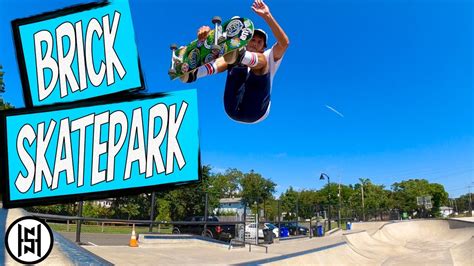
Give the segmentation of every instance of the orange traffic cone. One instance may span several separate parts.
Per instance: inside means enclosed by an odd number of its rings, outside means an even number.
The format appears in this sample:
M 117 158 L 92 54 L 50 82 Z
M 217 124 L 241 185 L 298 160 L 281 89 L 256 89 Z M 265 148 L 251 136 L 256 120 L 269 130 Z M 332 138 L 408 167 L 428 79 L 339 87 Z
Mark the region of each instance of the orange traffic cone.
M 131 238 L 129 244 L 130 247 L 138 247 L 138 242 L 136 236 L 135 227 L 134 223 L 133 226 Z

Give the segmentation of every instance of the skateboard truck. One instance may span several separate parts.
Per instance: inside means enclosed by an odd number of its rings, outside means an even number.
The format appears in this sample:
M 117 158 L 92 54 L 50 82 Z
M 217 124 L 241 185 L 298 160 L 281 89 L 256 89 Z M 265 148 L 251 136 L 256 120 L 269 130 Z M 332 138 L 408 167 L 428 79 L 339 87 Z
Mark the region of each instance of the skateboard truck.
M 176 44 L 172 44 L 171 43 L 170 48 L 172 51 L 171 63 L 171 67 L 168 72 L 169 75 L 174 75 L 176 74 L 175 61 L 175 60 L 179 58 L 175 55 L 176 48 L 177 50 L 177 46 Z
M 219 44 L 218 46 L 218 42 L 220 35 L 222 35 L 220 31 L 219 32 L 220 27 L 219 27 L 222 21 L 222 19 L 218 16 L 214 16 L 212 20 L 212 25 L 213 23 L 215 27 L 214 30 L 214 43 L 211 47 L 212 50 L 215 51 L 220 51 L 221 48 Z

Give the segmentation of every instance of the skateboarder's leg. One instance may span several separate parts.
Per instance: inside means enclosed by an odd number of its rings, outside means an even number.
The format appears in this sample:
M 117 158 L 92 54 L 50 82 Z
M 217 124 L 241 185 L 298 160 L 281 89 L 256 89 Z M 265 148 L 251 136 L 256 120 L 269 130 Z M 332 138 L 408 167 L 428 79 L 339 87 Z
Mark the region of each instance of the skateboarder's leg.
M 263 69 L 266 67 L 267 61 L 266 63 L 266 58 L 263 53 L 256 52 L 252 52 L 248 51 L 244 48 L 240 50 L 235 50 L 235 51 L 224 56 L 225 61 L 230 65 L 244 65 L 249 67 L 255 70 Z
M 241 64 L 245 65 L 255 70 L 261 69 L 266 67 L 267 61 L 266 63 L 266 58 L 263 53 L 245 51 L 244 55 L 243 55 L 241 60 Z
M 224 105 L 226 113 L 234 120 L 238 120 L 240 109 L 239 111 L 239 106 L 241 102 L 246 89 L 245 84 L 247 77 L 248 72 L 247 67 L 237 67 L 237 66 L 228 69 L 227 77 L 225 86 L 224 97 Z
M 227 69 L 227 64 L 223 58 L 217 58 L 214 62 L 210 63 L 208 63 L 199 67 L 195 70 L 191 72 L 188 73 L 188 75 L 184 75 L 181 79 L 183 82 L 190 83 L 195 81 L 200 78 L 207 76 L 212 75 L 223 72 Z
M 270 74 L 258 75 L 252 72 L 248 73 L 247 67 L 235 67 L 230 69 L 229 68 L 226 86 L 224 94 L 224 102 L 226 113 L 234 120 L 246 123 L 256 123 L 261 121 L 266 118 L 269 112 L 271 95 L 270 78 Z

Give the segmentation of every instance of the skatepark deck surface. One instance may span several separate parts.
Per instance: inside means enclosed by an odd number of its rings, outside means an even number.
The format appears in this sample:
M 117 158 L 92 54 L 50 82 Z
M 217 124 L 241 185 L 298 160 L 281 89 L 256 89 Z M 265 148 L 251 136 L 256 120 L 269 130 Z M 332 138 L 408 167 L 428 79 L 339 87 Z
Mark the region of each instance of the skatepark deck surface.
M 85 263 L 91 265 L 100 265 L 109 262 L 118 265 L 202 265 L 216 264 L 223 265 L 235 264 L 240 265 L 259 265 L 263 264 L 276 265 L 397 265 L 474 265 L 474 218 L 465 218 L 463 219 L 437 220 L 420 220 L 385 222 L 354 223 L 351 231 L 338 231 L 324 237 L 304 238 L 282 241 L 268 246 L 268 253 L 265 252 L 265 248 L 253 246 L 251 252 L 246 248 L 233 248 L 229 250 L 226 245 L 218 245 L 204 241 L 189 241 L 185 238 L 181 241 L 140 243 L 138 248 L 128 247 L 128 243 L 123 243 L 123 246 L 83 246 L 79 248 L 73 243 L 56 234 L 54 247 L 50 256 L 40 264 L 65 265 L 77 265 Z M 28 214 L 21 209 L 12 209 L 7 211 L 3 209 L 0 213 L 4 224 L 4 231 L 13 220 Z M 4 265 L 18 264 L 10 258 L 3 245 L 3 251 L 0 263 Z M 99 257 L 87 256 L 82 247 Z
M 138 265 L 165 264 L 215 264 L 226 265 L 230 264 L 253 265 L 267 264 L 274 265 L 411 265 L 419 264 L 430 265 L 474 265 L 474 223 L 468 221 L 446 220 L 413 220 L 407 221 L 364 223 L 355 223 L 352 231 L 340 231 L 324 238 L 306 238 L 287 241 L 281 241 L 277 244 L 269 245 L 268 254 L 263 248 L 253 247 L 250 253 L 247 248 L 240 248 L 230 249 L 209 245 L 203 242 L 183 243 L 175 242 L 168 244 L 162 242 L 158 244 L 146 243 L 135 249 L 124 247 L 85 247 L 90 251 L 117 265 L 134 264 Z

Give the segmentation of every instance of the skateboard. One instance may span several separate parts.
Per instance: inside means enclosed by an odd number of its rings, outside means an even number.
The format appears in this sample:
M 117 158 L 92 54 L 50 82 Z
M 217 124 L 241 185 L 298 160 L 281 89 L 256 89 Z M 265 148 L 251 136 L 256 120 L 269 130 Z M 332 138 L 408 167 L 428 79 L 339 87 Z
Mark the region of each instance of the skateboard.
M 238 17 L 234 17 L 221 25 L 222 19 L 217 16 L 211 20 L 215 28 L 210 31 L 208 36 L 204 42 L 200 42 L 196 39 L 187 45 L 178 48 L 176 44 L 171 44 L 170 49 L 172 50 L 171 67 L 168 72 L 171 80 L 178 78 L 195 69 L 205 64 L 210 63 L 220 57 L 246 46 L 253 36 L 254 32 L 254 27 L 253 23 L 250 19 Z

